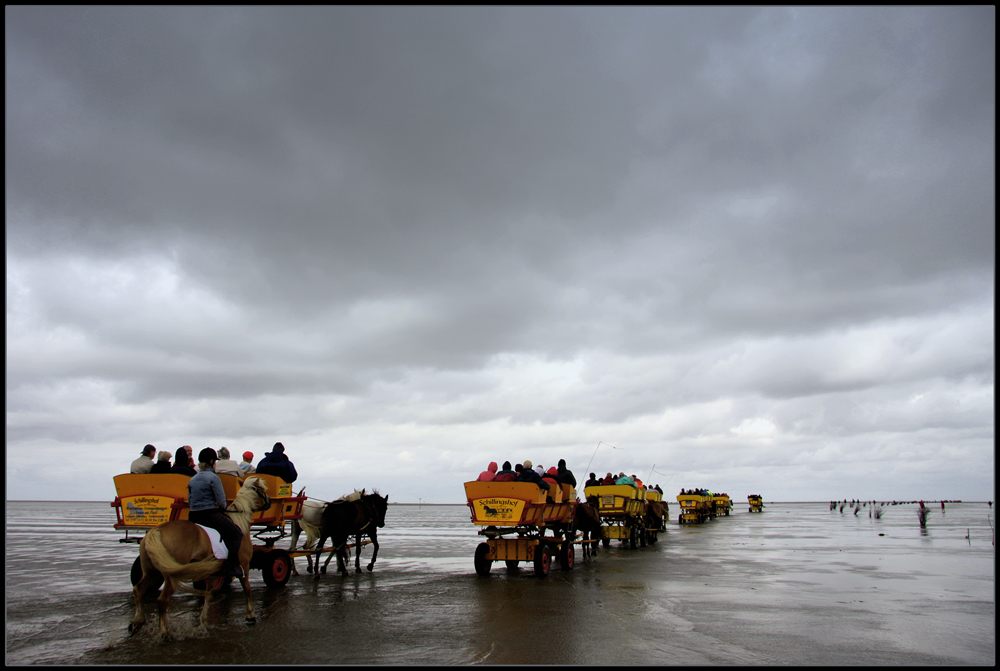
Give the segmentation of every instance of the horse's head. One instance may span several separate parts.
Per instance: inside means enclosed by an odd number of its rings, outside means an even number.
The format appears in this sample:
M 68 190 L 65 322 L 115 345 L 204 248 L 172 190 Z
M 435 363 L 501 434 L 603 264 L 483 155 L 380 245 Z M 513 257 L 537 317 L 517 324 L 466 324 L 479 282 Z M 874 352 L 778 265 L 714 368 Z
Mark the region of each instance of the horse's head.
M 374 514 L 374 518 L 378 527 L 380 528 L 384 527 L 387 510 L 388 500 L 388 496 L 381 497 L 376 490 L 373 494 L 363 497 L 371 503 Z
M 232 507 L 238 511 L 246 511 L 247 507 L 252 512 L 267 510 L 271 505 L 271 500 L 267 493 L 268 484 L 263 478 L 252 476 L 247 477 L 238 493 Z

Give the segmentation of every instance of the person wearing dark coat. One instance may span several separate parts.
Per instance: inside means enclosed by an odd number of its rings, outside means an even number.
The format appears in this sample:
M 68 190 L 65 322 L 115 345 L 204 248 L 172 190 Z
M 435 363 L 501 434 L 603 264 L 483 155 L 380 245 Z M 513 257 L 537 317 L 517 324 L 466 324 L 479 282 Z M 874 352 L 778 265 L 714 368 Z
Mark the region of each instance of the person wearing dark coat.
M 176 450 L 175 455 L 175 462 L 174 466 L 170 468 L 169 473 L 178 473 L 189 476 L 193 476 L 197 474 L 197 472 L 189 462 L 189 456 L 185 448 L 181 447 Z
M 496 482 L 513 481 L 516 479 L 517 473 L 512 469 L 509 461 L 505 461 L 503 465 L 503 470 L 498 471 L 495 478 Z
M 549 490 L 549 484 L 542 479 L 531 467 L 523 467 L 519 470 L 519 474 L 515 479 L 516 482 L 531 482 L 536 484 L 541 488 L 545 490 Z M 519 463 L 518 466 L 522 466 Z
M 557 463 L 557 474 L 556 479 L 561 484 L 569 484 L 575 488 L 577 484 L 575 477 L 571 471 L 566 468 L 566 464 L 564 459 L 559 459 Z
M 284 453 L 285 448 L 281 442 L 276 442 L 271 452 L 265 454 L 265 457 L 260 461 L 256 467 L 256 474 L 268 474 L 280 477 L 287 483 L 291 483 L 295 481 L 297 477 L 297 473 L 293 464 Z
M 597 479 L 595 473 L 590 473 L 590 479 L 586 482 L 585 487 L 597 486 L 601 486 L 601 480 Z
M 158 460 L 152 467 L 150 473 L 169 473 L 171 468 L 170 460 L 172 455 L 167 451 L 159 451 Z

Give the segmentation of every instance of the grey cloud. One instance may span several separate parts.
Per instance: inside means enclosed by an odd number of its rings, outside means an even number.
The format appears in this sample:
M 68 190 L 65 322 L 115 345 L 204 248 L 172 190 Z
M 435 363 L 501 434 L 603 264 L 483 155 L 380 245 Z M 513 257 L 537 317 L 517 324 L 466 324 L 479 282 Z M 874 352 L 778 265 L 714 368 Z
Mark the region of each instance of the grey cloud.
M 993 385 L 995 13 L 991 7 L 877 8 L 387 8 L 13 7 L 5 23 L 8 379 L 9 442 L 93 440 L 124 444 L 143 431 L 261 440 L 294 426 L 309 454 L 322 454 L 319 437 L 436 460 L 444 453 L 477 459 L 514 440 L 552 451 L 606 431 L 632 441 L 635 463 L 669 450 L 710 454 L 709 442 L 734 451 L 749 473 L 769 476 L 793 454 L 842 483 L 830 453 L 858 463 L 882 434 L 901 451 L 910 437 L 925 450 L 950 436 L 976 453 L 993 420 L 980 399 Z M 772 422 L 774 444 L 757 454 L 737 451 L 739 440 L 765 440 Z M 66 407 L 66 398 L 85 405 L 101 425 Z M 687 473 L 711 467 L 700 455 Z M 469 432 L 483 443 L 469 452 Z

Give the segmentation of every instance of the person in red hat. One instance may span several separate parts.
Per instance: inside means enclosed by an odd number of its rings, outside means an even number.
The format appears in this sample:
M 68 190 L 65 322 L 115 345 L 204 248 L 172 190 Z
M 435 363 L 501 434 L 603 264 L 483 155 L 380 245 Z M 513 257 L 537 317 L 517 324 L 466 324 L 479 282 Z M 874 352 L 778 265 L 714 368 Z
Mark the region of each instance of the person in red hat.
M 239 465 L 239 467 L 242 472 L 243 477 L 256 472 L 256 470 L 252 463 L 252 461 L 254 456 L 252 452 L 248 451 L 243 453 L 243 461 Z

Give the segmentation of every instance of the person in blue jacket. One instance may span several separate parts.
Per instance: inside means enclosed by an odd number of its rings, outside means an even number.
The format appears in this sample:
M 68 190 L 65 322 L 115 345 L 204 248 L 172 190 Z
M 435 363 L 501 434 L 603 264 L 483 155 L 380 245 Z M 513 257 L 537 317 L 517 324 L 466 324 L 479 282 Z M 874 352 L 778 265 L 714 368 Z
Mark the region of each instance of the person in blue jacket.
M 297 473 L 293 464 L 284 453 L 285 448 L 281 442 L 276 442 L 271 452 L 266 453 L 264 458 L 260 461 L 256 467 L 256 474 L 268 474 L 280 477 L 287 483 L 291 483 L 295 481 L 297 477 Z
M 211 448 L 205 448 L 199 454 L 200 469 L 191 479 L 188 485 L 189 493 L 189 521 L 214 529 L 219 532 L 228 551 L 228 558 L 225 566 L 226 576 L 242 577 L 243 573 L 238 560 L 238 554 L 244 533 L 225 513 L 227 502 L 221 481 L 214 470 L 218 454 Z

